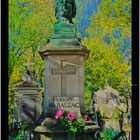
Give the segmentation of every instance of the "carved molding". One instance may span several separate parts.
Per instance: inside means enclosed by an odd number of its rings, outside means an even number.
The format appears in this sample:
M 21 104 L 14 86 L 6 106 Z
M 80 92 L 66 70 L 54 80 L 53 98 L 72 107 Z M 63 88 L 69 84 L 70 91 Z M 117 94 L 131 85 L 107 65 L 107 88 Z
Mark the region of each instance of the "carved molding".
M 42 102 L 42 96 L 33 96 L 33 99 L 37 102 Z
M 15 96 L 14 99 L 15 102 L 20 102 L 21 100 L 21 96 Z

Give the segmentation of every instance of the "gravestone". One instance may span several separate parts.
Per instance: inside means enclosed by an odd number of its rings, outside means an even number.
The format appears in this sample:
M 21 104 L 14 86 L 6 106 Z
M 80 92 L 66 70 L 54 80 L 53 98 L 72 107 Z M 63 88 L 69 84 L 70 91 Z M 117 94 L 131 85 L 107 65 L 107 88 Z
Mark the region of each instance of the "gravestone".
M 49 109 L 49 107 L 48 103 L 50 98 L 57 97 L 79 97 L 80 104 L 80 108 L 81 110 L 84 109 L 84 95 L 83 97 L 84 91 L 84 67 L 83 69 L 84 58 L 83 56 L 73 55 L 71 58 L 71 55 L 55 55 L 51 56 L 47 56 L 46 63 L 48 63 L 48 67 L 46 67 L 45 79 L 46 81 L 45 86 L 44 105 L 44 114 L 46 114 Z
M 100 111 L 101 114 L 103 115 L 103 114 L 108 118 L 112 118 L 114 113 L 114 110 L 116 106 L 120 106 L 121 104 L 120 99 L 119 92 L 115 90 L 108 85 L 106 85 L 102 88 L 104 89 L 101 89 L 96 92 L 95 93 L 96 100 L 95 107 L 96 110 Z
M 37 86 L 34 82 L 30 81 L 23 81 L 13 86 L 14 94 L 14 121 L 16 122 L 27 121 L 32 123 L 36 121 L 39 117 L 42 111 L 42 88 Z
M 56 130 L 55 125 L 56 127 L 57 123 L 54 119 L 54 115 L 59 109 L 63 109 L 67 112 L 71 111 L 76 113 L 78 117 L 79 117 L 86 112 L 84 106 L 84 61 L 88 58 L 89 52 L 85 46 L 81 45 L 76 35 L 76 26 L 73 24 L 72 19 L 76 13 L 75 4 L 74 0 L 62 1 L 64 0 L 56 0 L 56 17 L 58 21 L 54 26 L 54 34 L 49 38 L 49 42 L 38 50 L 41 56 L 45 61 L 45 76 L 44 91 L 43 110 L 43 114 L 40 118 L 41 122 L 39 124 L 34 130 L 38 133 L 42 133 L 46 136 L 50 137 L 54 140 L 54 136 L 58 134 L 63 136 L 67 132 L 64 130 Z M 96 132 L 99 127 L 96 127 L 92 129 L 92 132 Z M 91 126 L 86 129 L 91 131 Z
M 77 38 L 75 30 L 76 30 L 76 26 L 72 23 L 72 19 L 75 15 L 75 12 L 70 10 L 72 9 L 74 10 L 75 5 L 71 5 L 74 4 L 74 0 L 69 0 L 69 2 L 64 1 L 60 1 L 58 0 L 56 3 L 56 17 L 58 21 L 54 26 L 54 35 L 50 36 L 49 43 L 40 48 L 39 52 L 42 57 L 45 61 L 45 89 L 44 96 L 43 113 L 46 115 L 49 109 L 49 99 L 55 97 L 78 97 L 79 99 L 81 112 L 85 112 L 84 107 L 84 62 L 88 57 L 89 52 L 86 48 L 86 47 L 81 45 L 78 38 Z M 68 9 L 71 14 L 67 14 Z M 62 9 L 59 8 L 59 3 L 61 7 L 62 5 Z M 66 5 L 69 3 L 68 7 Z

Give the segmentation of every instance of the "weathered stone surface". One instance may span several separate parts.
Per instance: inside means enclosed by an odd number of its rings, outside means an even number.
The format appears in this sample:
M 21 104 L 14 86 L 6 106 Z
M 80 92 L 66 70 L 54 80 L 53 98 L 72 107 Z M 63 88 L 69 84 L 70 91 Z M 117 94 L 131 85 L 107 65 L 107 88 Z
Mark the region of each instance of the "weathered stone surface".
M 111 127 L 117 130 L 119 130 L 120 129 L 119 120 L 111 119 L 105 119 L 104 122 L 105 120 L 104 128 L 108 128 Z
M 39 126 L 37 127 L 36 127 L 35 131 L 38 132 L 40 132 L 41 138 L 40 140 L 44 140 L 46 137 L 46 139 L 50 138 L 52 140 L 73 140 L 71 136 L 70 137 L 71 133 L 69 133 L 64 130 L 56 129 L 58 127 L 53 126 L 49 128 L 51 129 L 46 128 L 48 127 L 43 126 Z M 91 140 L 95 140 L 95 133 L 100 131 L 100 128 L 96 125 L 89 125 L 91 126 L 86 126 L 84 132 L 77 132 L 73 135 L 75 135 L 75 140 L 86 140 L 87 138 Z
M 75 133 L 75 140 L 87 140 L 85 139 L 95 140 L 95 133 L 100 131 L 98 126 L 94 125 L 96 126 L 90 126 L 86 127 L 84 132 L 79 132 Z M 46 131 L 46 135 L 44 132 L 44 136 L 42 132 L 41 137 L 41 139 L 39 140 L 44 140 L 48 139 L 55 140 L 72 140 L 70 136 L 70 133 L 69 133 L 62 131 L 50 131 L 52 132 Z M 43 127 L 42 129 L 44 129 Z M 51 135 L 48 135 L 49 134 Z
M 47 126 L 52 125 L 57 125 L 57 121 L 52 118 L 47 118 L 41 123 L 42 126 L 46 126 L 49 125 Z
M 111 104 L 103 104 L 98 107 L 98 108 L 100 111 L 101 115 L 103 115 L 103 113 L 106 117 L 111 118 L 113 117 L 114 111 L 114 107 L 113 103 L 109 103 Z
M 40 115 L 42 111 L 42 95 L 41 90 L 42 92 L 43 88 L 35 87 L 13 87 L 14 93 L 15 91 L 14 96 L 14 120 L 18 122 L 22 121 L 35 122 L 38 118 Z
M 22 81 L 14 85 L 14 87 L 39 87 L 39 86 L 36 82 L 32 81 Z
M 46 132 L 50 130 L 47 130 L 48 129 L 44 126 L 38 126 L 35 128 L 35 132 Z M 52 131 L 50 131 L 50 132 L 51 132 Z
M 84 69 L 83 65 L 84 61 L 84 57 L 83 56 L 73 55 L 74 56 L 66 55 L 52 55 L 54 56 L 49 56 L 46 58 L 45 77 L 46 81 L 45 85 L 44 102 L 44 112 L 48 111 L 49 110 L 48 99 L 55 97 L 79 97 L 80 103 L 80 108 L 81 110 L 84 109 Z
M 95 105 L 95 109 L 99 111 L 100 111 L 101 115 L 103 115 L 103 114 L 108 118 L 112 118 L 114 114 L 114 110 L 116 106 L 120 107 L 121 109 L 121 104 L 120 99 L 119 92 L 113 89 L 108 85 L 107 84 L 104 88 L 99 90 L 100 91 L 95 92 L 96 101 Z

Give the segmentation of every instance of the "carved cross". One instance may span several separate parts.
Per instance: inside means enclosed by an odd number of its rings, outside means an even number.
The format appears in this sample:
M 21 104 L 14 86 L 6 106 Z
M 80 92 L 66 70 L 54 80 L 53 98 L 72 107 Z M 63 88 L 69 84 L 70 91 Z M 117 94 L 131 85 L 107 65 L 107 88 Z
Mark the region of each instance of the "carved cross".
M 67 65 L 63 66 L 63 64 L 64 60 L 61 60 L 61 68 L 59 69 L 52 69 L 52 74 L 61 74 L 61 94 L 62 96 L 66 96 L 66 78 L 67 74 L 76 74 L 76 69 L 69 69 L 65 66 Z

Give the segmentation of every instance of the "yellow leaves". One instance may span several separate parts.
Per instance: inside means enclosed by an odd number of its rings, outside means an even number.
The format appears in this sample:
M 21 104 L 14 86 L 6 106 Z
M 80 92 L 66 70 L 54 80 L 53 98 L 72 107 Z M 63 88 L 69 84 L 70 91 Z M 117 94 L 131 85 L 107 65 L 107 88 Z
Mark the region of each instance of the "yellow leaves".
M 13 71 L 13 72 L 10 78 L 10 85 L 16 84 L 17 82 L 21 81 L 21 77 L 22 78 L 20 73 L 18 72 L 20 71 L 15 71 L 17 70 Z
M 101 30 L 100 35 L 100 36 L 104 34 L 105 35 L 109 34 L 113 31 L 116 26 L 120 26 L 120 23 L 122 24 L 122 20 L 121 22 L 119 21 L 118 20 L 118 19 L 111 17 L 109 17 L 100 12 L 101 13 L 99 13 L 94 16 L 92 22 L 91 20 L 91 24 L 90 26 L 87 30 L 88 32 L 92 32 L 93 36 L 95 36 L 95 33 L 99 32 L 99 30 Z M 121 26 L 124 26 L 124 24 L 122 25 Z
M 36 39 L 41 42 L 41 41 L 43 38 L 47 38 L 48 36 L 46 35 L 50 32 L 52 32 L 52 27 L 55 22 L 56 22 L 54 14 L 54 1 L 51 2 L 47 0 L 38 1 L 40 0 L 34 0 L 36 1 L 31 1 L 32 4 L 34 8 L 33 12 L 32 12 L 30 17 L 27 18 L 29 19 L 25 22 L 25 26 L 29 29 L 28 30 L 30 29 L 30 32 L 34 32 L 34 35 L 39 35 L 36 37 L 40 37 Z
M 131 78 L 130 77 L 126 77 L 124 80 L 123 78 L 120 84 L 121 86 L 120 87 L 124 89 L 126 88 L 130 90 L 128 91 L 131 92 L 132 83 L 131 82 Z
M 20 4 L 21 3 L 27 2 L 27 0 L 19 0 Z
M 112 33 L 115 29 L 119 27 L 121 31 L 121 38 L 123 38 L 126 36 L 130 38 L 131 38 L 131 17 L 130 13 L 131 9 L 131 3 L 130 1 L 120 0 L 115 0 L 113 3 L 112 0 L 104 0 L 106 1 L 101 1 L 99 5 L 99 9 L 97 14 L 93 15 L 92 19 L 91 17 L 91 22 L 89 27 L 87 30 L 87 31 L 92 38 L 98 38 L 102 39 L 105 35 L 108 35 L 110 38 L 110 44 L 107 45 L 119 46 L 119 43 L 112 34 Z M 128 9 L 129 12 L 128 13 L 124 10 L 127 9 Z
M 110 82 L 110 85 L 114 87 L 112 88 L 119 88 L 120 85 L 122 80 L 126 77 L 126 72 L 129 70 L 130 66 L 128 62 L 126 61 L 122 61 L 122 59 L 124 56 L 123 54 L 119 52 L 117 47 L 113 46 L 109 46 L 102 41 L 101 38 L 85 38 L 83 42 L 82 42 L 90 51 L 90 55 L 87 61 L 86 62 L 85 67 L 91 70 L 91 78 L 93 82 L 94 87 L 98 89 L 99 88 L 100 88 L 105 85 L 105 81 L 106 77 Z
M 84 98 L 84 104 L 86 109 L 90 109 L 89 108 L 91 104 L 91 94 L 88 90 L 88 92 L 85 91 Z

